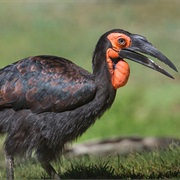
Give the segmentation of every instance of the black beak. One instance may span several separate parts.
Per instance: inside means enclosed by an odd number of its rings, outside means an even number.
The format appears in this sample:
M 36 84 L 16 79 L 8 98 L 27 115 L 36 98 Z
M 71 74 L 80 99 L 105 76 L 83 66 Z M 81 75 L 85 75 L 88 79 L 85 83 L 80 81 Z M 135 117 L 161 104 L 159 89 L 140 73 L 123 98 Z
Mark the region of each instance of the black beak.
M 146 38 L 142 36 L 134 34 L 131 34 L 131 45 L 129 48 L 125 48 L 120 51 L 119 53 L 120 57 L 129 59 L 141 64 L 148 67 L 153 69 L 169 77 L 174 79 L 174 77 L 147 57 L 135 51 L 138 51 L 142 53 L 150 55 L 158 59 L 166 64 L 170 67 L 177 72 L 178 72 L 174 64 L 164 55 L 159 51 L 149 42 L 148 42 Z

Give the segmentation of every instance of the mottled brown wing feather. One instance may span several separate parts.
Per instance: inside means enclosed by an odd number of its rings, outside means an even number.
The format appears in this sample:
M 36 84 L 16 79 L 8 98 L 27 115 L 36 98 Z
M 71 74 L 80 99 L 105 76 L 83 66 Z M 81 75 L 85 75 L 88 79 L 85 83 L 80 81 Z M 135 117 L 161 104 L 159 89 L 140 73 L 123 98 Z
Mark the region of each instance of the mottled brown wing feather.
M 37 56 L 33 57 L 30 57 L 19 61 L 0 70 L 0 109 L 11 108 L 15 110 L 27 109 L 31 109 L 35 113 L 39 113 L 48 111 L 59 112 L 70 110 L 74 109 L 87 103 L 93 99 L 95 95 L 96 91 L 96 87 L 94 81 L 94 76 L 85 70 L 70 61 L 63 58 L 52 56 Z

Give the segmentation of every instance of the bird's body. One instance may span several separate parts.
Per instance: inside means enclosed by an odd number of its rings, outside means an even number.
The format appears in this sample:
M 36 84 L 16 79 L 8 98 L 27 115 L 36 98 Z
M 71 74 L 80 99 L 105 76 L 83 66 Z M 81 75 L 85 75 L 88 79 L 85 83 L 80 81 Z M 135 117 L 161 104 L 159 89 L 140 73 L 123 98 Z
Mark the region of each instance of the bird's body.
M 31 155 L 32 151 L 35 151 L 38 159 L 42 166 L 52 178 L 57 178 L 58 175 L 50 164 L 50 161 L 54 160 L 58 157 L 66 143 L 75 139 L 81 135 L 112 105 L 118 88 L 123 86 L 127 83 L 130 72 L 128 64 L 123 60 L 123 56 L 156 70 L 172 78 L 172 76 L 152 61 L 144 56 L 132 50 L 138 50 L 156 57 L 167 64 L 176 71 L 175 65 L 156 49 L 143 37 L 138 35 L 134 35 L 124 30 L 117 29 L 108 32 L 101 36 L 97 44 L 94 52 L 92 61 L 93 67 L 93 72 L 92 74 L 68 60 L 60 57 L 52 56 L 37 56 L 26 58 L 4 68 L 0 70 L 0 133 L 8 133 L 4 144 L 7 168 L 7 179 L 13 179 L 13 157 L 27 154 Z M 146 46 L 142 47 L 143 42 Z
M 94 123 L 96 118 L 101 116 L 106 109 L 110 107 L 115 97 L 116 92 L 112 86 L 106 86 L 108 78 L 103 75 L 101 81 L 96 82 L 94 74 L 93 75 L 69 61 L 59 57 L 51 56 L 37 56 L 25 59 L 3 69 L 1 76 L 2 77 L 1 82 L 1 94 L 0 129 L 8 134 L 6 142 L 6 149 L 12 156 L 16 155 L 20 155 L 26 152 L 31 153 L 33 149 L 38 151 L 44 148 L 44 156 L 50 160 L 54 159 L 55 155 L 59 155 L 59 151 L 61 151 L 65 143 L 73 140 L 82 134 L 88 127 Z M 46 71 L 46 67 L 51 67 Z

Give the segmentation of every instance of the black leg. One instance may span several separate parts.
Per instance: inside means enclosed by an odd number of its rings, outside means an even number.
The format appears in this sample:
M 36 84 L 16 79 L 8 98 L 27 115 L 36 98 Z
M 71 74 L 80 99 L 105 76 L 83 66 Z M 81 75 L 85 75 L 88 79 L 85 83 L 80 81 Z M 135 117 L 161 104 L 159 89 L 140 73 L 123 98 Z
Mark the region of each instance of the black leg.
M 13 180 L 14 178 L 14 161 L 13 156 L 9 155 L 8 154 L 6 150 L 5 149 L 5 154 L 6 168 L 6 176 L 7 180 Z
M 37 157 L 38 160 L 43 168 L 52 179 L 54 179 L 59 180 L 60 178 L 58 174 L 57 174 L 55 170 L 50 163 L 50 159 L 53 159 L 52 156 L 53 153 L 51 152 L 51 148 L 50 150 L 47 146 L 43 146 L 36 151 Z
M 41 165 L 48 174 L 52 179 L 60 180 L 60 177 L 59 176 L 49 162 L 40 161 L 40 160 L 38 161 L 42 164 Z

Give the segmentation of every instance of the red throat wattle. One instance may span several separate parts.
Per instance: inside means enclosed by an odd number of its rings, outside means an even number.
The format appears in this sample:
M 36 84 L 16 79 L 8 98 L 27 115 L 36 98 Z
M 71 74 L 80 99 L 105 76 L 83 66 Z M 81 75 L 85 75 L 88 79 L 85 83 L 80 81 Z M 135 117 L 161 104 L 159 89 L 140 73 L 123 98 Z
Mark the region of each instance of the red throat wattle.
M 117 55 L 115 51 L 111 49 L 108 49 L 107 52 L 106 60 L 107 60 L 109 71 L 111 75 L 111 79 L 112 87 L 113 85 L 114 89 L 117 89 L 126 85 L 127 82 L 130 74 L 130 68 L 127 62 L 122 59 L 123 60 L 119 60 L 114 66 L 112 59 L 111 61 L 111 58 L 116 57 L 117 57 Z

